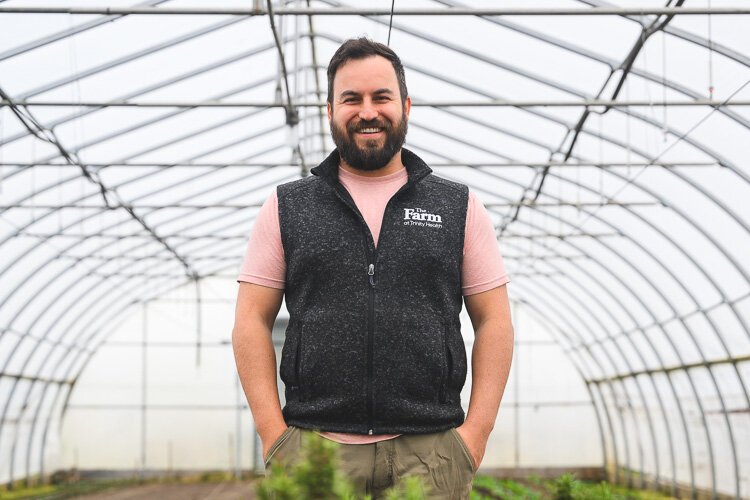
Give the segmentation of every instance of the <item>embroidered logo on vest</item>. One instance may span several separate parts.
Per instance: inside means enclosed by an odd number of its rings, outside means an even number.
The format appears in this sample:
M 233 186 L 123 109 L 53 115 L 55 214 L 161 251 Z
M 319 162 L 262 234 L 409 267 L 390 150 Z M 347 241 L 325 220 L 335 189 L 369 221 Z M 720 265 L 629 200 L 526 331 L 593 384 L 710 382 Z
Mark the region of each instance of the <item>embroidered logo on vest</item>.
M 416 226 L 438 228 L 442 228 L 442 217 L 437 214 L 432 214 L 421 208 L 404 208 L 404 226 Z

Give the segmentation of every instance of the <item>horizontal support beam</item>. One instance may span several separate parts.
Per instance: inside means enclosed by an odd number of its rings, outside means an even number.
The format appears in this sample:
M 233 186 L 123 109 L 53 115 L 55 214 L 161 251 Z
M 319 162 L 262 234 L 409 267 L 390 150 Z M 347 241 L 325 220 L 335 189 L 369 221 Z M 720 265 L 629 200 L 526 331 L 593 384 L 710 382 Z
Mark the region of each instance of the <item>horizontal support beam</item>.
M 192 411 L 199 410 L 206 410 L 210 411 L 223 410 L 238 410 L 247 409 L 247 404 L 233 405 L 186 405 L 173 404 L 169 405 L 157 404 L 142 405 L 138 404 L 127 405 L 123 404 L 115 405 L 107 405 L 103 404 L 99 405 L 90 404 L 90 405 L 79 404 L 77 405 L 70 405 L 66 408 L 73 410 L 107 410 L 109 411 L 136 410 L 140 411 L 146 409 L 150 411 L 155 410 L 188 410 Z
M 637 206 L 666 206 L 661 203 L 655 202 L 618 202 L 614 201 L 598 202 L 536 202 L 533 200 L 526 200 L 520 203 L 495 203 L 489 202 L 483 204 L 487 207 L 501 207 L 516 206 L 520 205 L 530 207 L 560 207 L 564 206 L 571 207 L 591 207 L 614 206 L 632 207 Z
M 100 233 L 87 233 L 83 234 L 65 233 L 34 233 L 22 231 L 23 232 L 16 233 L 16 237 L 25 237 L 45 239 L 52 238 L 69 238 L 78 239 L 103 238 L 117 240 L 123 240 L 133 238 L 151 239 L 151 235 L 142 233 L 122 234 Z M 185 240 L 197 240 L 210 239 L 220 241 L 239 239 L 247 239 L 250 233 L 242 235 L 214 235 L 210 234 L 200 235 L 183 235 L 177 234 L 161 235 L 166 239 L 173 238 Z
M 536 202 L 532 200 L 527 200 L 520 203 L 484 203 L 488 207 L 513 207 L 521 205 L 531 207 L 559 207 L 563 206 L 576 207 L 629 206 L 667 206 L 656 202 L 615 202 L 611 201 L 603 202 Z M 128 205 L 128 208 L 153 210 L 166 209 L 242 209 L 261 207 L 263 203 L 233 204 L 219 204 L 197 205 L 175 204 L 161 204 L 157 205 L 147 204 L 140 204 Z M 0 206 L 0 210 L 19 209 L 39 209 L 52 210 L 65 208 L 110 210 L 126 207 L 122 205 L 111 205 L 107 208 L 103 205 L 92 205 L 60 204 L 58 205 L 6 205 Z
M 72 385 L 74 382 L 71 380 L 55 380 L 42 377 L 38 377 L 25 375 L 5 373 L 0 373 L 0 378 L 8 378 L 32 382 L 40 382 L 52 384 L 63 385 Z
M 655 163 L 637 162 L 580 162 L 576 163 L 570 162 L 565 163 L 551 161 L 553 162 L 466 162 L 429 162 L 431 167 L 542 167 L 588 167 L 605 168 L 651 166 L 670 168 L 675 167 L 720 167 L 717 162 L 696 162 L 692 161 L 680 162 L 659 162 Z M 144 167 L 163 168 L 186 167 L 204 168 L 209 167 L 216 168 L 239 167 L 301 167 L 301 164 L 284 162 L 276 163 L 167 163 L 132 162 L 126 163 L 93 163 L 85 162 L 85 166 L 93 168 L 126 167 Z M 56 163 L 12 162 L 0 162 L 0 167 L 50 167 L 81 168 L 75 165 Z
M 502 236 L 503 239 L 512 238 L 538 239 L 541 238 L 550 238 L 565 239 L 575 237 L 595 238 L 612 237 L 617 237 L 622 236 L 622 234 L 616 233 L 563 233 L 559 233 L 531 234 L 533 235 L 514 233 L 509 233 L 505 232 Z
M 570 345 L 570 347 L 566 348 L 566 352 L 590 347 L 594 345 L 615 341 L 616 337 L 629 336 L 638 333 L 642 333 L 651 328 L 658 327 L 662 327 L 672 322 L 678 321 L 683 322 L 688 320 L 694 316 L 707 314 L 725 305 L 733 306 L 750 298 L 750 292 L 729 300 L 720 300 L 711 305 L 698 307 L 686 313 L 675 315 L 659 320 L 654 321 L 644 324 L 603 337 L 597 338 L 591 341 L 577 342 Z
M 707 106 L 719 108 L 726 106 L 750 106 L 750 100 L 738 100 L 730 102 L 707 99 L 656 101 L 652 100 L 630 100 L 586 99 L 577 101 L 547 100 L 512 101 L 504 100 L 456 101 L 412 101 L 412 106 L 441 108 L 450 107 L 514 107 L 518 108 L 539 107 L 590 107 L 613 108 L 628 107 L 680 107 Z M 267 101 L 236 101 L 232 102 L 216 101 L 194 101 L 190 102 L 182 101 L 80 101 L 34 100 L 32 101 L 13 101 L 18 106 L 53 107 L 87 107 L 106 108 L 111 107 L 172 108 L 285 108 L 289 105 L 284 103 Z M 328 106 L 326 102 L 301 102 L 292 104 L 296 107 L 316 107 L 320 108 Z M 11 102 L 0 100 L 0 106 L 11 106 Z
M 671 372 L 687 370 L 700 367 L 709 368 L 714 365 L 733 364 L 750 361 L 750 355 L 736 356 L 738 357 L 709 360 L 702 362 L 687 363 L 683 365 L 677 365 L 652 369 L 637 370 L 608 377 L 586 380 L 587 383 L 600 384 L 607 384 L 625 379 L 647 374 L 663 373 L 667 374 Z
M 145 405 L 133 404 L 127 405 L 123 404 L 113 405 L 100 404 L 96 405 L 92 404 L 87 405 L 83 404 L 71 404 L 67 408 L 73 410 L 105 410 L 109 411 L 118 410 L 143 410 L 144 408 L 148 410 L 210 410 L 240 410 L 248 408 L 246 404 L 232 405 L 203 405 L 175 404 L 167 405 L 159 404 Z M 543 402 L 503 402 L 503 407 L 524 407 L 529 408 L 552 407 L 593 406 L 591 401 L 547 401 Z
M 166 255 L 141 256 L 136 257 L 125 255 L 89 255 L 81 256 L 60 254 L 56 259 L 65 259 L 77 262 L 90 261 L 101 261 L 108 262 L 117 260 L 118 261 L 134 262 L 151 261 L 175 262 L 174 257 Z M 191 262 L 208 262 L 241 261 L 242 255 L 204 256 L 194 256 L 186 255 L 185 259 Z M 153 276 L 153 274 L 146 273 L 142 273 L 141 276 Z M 111 277 L 112 273 L 100 273 Z M 249 240 L 249 234 L 244 238 Z
M 586 16 L 596 15 L 601 16 L 684 15 L 743 15 L 750 14 L 750 8 L 734 7 L 657 7 L 629 8 L 607 7 L 583 8 L 509 8 L 416 8 L 394 9 L 394 16 L 414 16 L 437 15 L 464 16 Z M 63 14 L 134 15 L 196 15 L 263 16 L 267 15 L 266 9 L 239 8 L 216 8 L 200 7 L 196 8 L 134 7 L 99 7 L 5 6 L 0 8 L 0 13 Z M 328 15 L 332 16 L 351 15 L 367 16 L 390 15 L 390 9 L 384 8 L 279 8 L 273 10 L 274 15 L 289 16 Z

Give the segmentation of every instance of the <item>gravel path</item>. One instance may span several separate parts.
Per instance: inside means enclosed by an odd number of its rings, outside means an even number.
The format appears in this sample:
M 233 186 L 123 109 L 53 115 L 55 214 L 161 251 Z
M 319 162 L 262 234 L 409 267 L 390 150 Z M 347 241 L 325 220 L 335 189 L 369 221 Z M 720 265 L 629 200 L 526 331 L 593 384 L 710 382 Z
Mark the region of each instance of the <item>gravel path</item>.
M 148 500 L 152 499 L 165 500 L 228 500 L 255 499 L 255 492 L 253 483 L 249 481 L 242 482 L 182 484 L 167 484 L 163 485 L 155 484 L 120 488 L 78 497 L 87 500 Z

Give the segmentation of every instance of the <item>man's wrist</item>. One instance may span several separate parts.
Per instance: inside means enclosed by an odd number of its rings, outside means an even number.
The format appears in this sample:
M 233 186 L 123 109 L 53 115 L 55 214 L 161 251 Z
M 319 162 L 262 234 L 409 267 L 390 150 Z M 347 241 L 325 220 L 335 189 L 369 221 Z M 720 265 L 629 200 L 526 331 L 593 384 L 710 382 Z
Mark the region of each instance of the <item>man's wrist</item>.
M 261 438 L 261 440 L 265 441 L 271 438 L 277 437 L 288 427 L 283 419 L 279 419 L 269 423 L 264 423 L 264 425 L 256 427 L 258 433 Z
M 489 422 L 483 421 L 479 419 L 473 419 L 469 417 L 464 422 L 463 426 L 469 428 L 485 437 L 488 437 L 492 431 L 494 427 L 494 422 Z

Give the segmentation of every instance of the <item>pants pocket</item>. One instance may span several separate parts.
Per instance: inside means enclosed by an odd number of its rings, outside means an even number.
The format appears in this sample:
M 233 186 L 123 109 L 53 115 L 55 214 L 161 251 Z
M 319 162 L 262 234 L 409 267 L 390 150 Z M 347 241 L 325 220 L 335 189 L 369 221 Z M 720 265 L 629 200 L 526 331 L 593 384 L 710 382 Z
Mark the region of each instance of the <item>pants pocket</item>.
M 474 459 L 467 445 L 464 441 L 460 434 L 457 432 L 455 428 L 451 428 L 450 430 L 461 447 L 465 456 L 468 461 L 469 466 L 473 474 L 477 473 L 477 468 L 475 464 Z
M 294 429 L 294 426 L 288 426 L 286 430 L 277 438 L 271 446 L 265 459 L 264 460 L 265 464 L 267 465 L 276 452 L 283 444 L 288 438 L 291 433 Z

